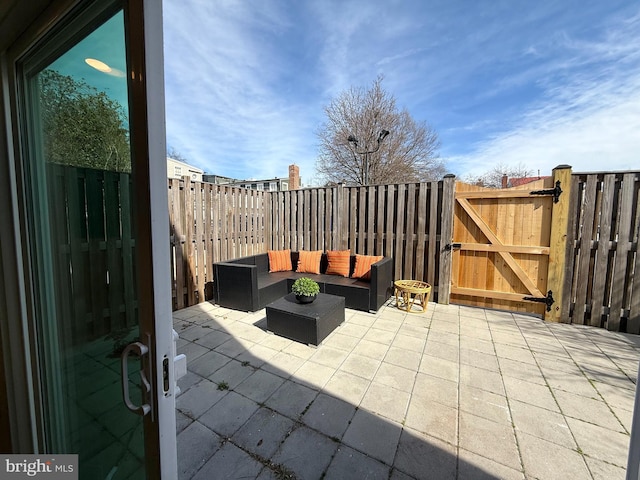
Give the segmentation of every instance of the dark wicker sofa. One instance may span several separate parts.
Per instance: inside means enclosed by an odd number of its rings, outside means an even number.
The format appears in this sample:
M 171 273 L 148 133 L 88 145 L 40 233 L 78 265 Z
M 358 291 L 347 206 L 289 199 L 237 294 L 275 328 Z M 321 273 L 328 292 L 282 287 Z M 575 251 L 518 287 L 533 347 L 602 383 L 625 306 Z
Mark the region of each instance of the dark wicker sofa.
M 327 267 L 326 252 L 322 256 L 320 267 L 320 274 L 300 273 L 295 272 L 298 259 L 298 252 L 291 252 L 291 258 L 294 271 L 290 271 L 269 273 L 269 259 L 267 253 L 241 258 L 226 262 L 215 263 L 215 286 L 218 304 L 224 307 L 245 311 L 257 311 L 279 298 L 290 293 L 293 282 L 299 277 L 310 277 L 320 284 L 320 292 L 345 297 L 345 307 L 364 311 L 377 311 L 392 294 L 393 272 L 393 260 L 388 256 L 371 266 L 371 277 L 370 281 L 325 274 Z M 355 255 L 351 255 L 351 273 L 354 271 Z

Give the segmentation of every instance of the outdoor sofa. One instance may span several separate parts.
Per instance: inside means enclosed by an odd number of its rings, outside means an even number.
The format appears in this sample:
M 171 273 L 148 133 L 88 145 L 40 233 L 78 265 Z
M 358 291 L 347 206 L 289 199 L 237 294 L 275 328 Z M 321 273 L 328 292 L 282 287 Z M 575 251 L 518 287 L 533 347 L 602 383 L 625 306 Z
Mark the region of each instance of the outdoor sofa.
M 265 253 L 214 264 L 217 303 L 221 306 L 238 310 L 253 312 L 266 307 L 266 305 L 290 293 L 293 282 L 299 277 L 308 277 L 319 283 L 321 293 L 345 297 L 345 307 L 363 311 L 377 311 L 392 294 L 393 285 L 393 258 L 385 257 L 371 265 L 369 280 L 326 274 L 328 263 L 326 253 L 322 253 L 320 264 L 320 274 L 295 272 L 300 252 L 290 251 L 292 271 L 281 271 L 270 273 L 269 256 Z M 356 256 L 350 254 L 350 275 L 354 272 Z

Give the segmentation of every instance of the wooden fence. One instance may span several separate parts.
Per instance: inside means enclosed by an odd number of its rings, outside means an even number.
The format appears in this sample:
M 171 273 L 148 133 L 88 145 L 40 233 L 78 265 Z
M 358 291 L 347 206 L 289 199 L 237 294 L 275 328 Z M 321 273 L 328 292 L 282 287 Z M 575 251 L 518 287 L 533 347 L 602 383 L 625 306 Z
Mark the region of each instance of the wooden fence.
M 563 310 L 570 314 L 562 320 L 574 323 L 603 327 L 612 330 L 640 334 L 640 256 L 637 251 L 640 227 L 640 172 L 611 173 L 573 174 L 572 179 L 572 203 L 568 235 L 571 254 L 567 258 L 566 294 L 563 299 L 566 306 Z
M 427 281 L 435 287 L 432 300 L 448 304 L 451 287 L 451 252 L 447 247 L 452 241 L 455 194 L 455 177 L 450 176 L 438 182 L 372 186 L 320 188 L 283 192 L 266 192 L 181 180 L 169 180 L 169 208 L 171 227 L 174 309 L 180 309 L 211 297 L 206 291 L 213 281 L 212 263 L 277 249 L 310 250 L 349 249 L 354 253 L 390 256 L 394 258 L 394 278 L 411 278 Z M 566 238 L 566 272 L 558 301 L 560 321 L 601 326 L 611 329 L 640 333 L 640 288 L 634 279 L 640 271 L 638 256 L 639 204 L 639 172 L 623 173 L 575 174 L 571 176 L 569 225 Z
M 348 249 L 355 253 L 391 256 L 394 260 L 394 278 L 412 278 L 427 281 L 435 287 L 432 300 L 448 304 L 451 285 L 451 250 L 447 248 L 453 238 L 455 177 L 448 177 L 438 182 L 362 187 L 335 187 L 271 193 L 205 183 L 191 182 L 188 178 L 168 181 L 174 310 L 208 299 L 207 288 L 214 282 L 212 263 L 282 248 L 320 250 Z M 131 210 L 131 177 L 127 174 L 52 165 L 48 174 L 56 186 L 50 211 L 55 259 L 59 264 L 56 288 L 74 292 L 75 303 L 62 306 L 61 317 L 71 319 L 65 327 L 70 338 L 94 338 L 135 324 L 137 306 L 135 290 L 135 246 Z M 640 172 L 573 174 L 571 178 L 569 224 L 567 231 L 567 251 L 563 293 L 558 299 L 562 321 L 608 328 L 612 330 L 640 333 L 640 256 L 638 250 L 640 227 Z
M 268 204 L 270 195 L 265 192 L 198 182 L 191 182 L 187 176 L 182 179 L 169 179 L 169 201 L 171 258 L 173 279 L 173 308 L 178 309 L 195 304 L 212 297 L 212 292 L 205 292 L 206 288 L 212 288 L 213 276 L 213 263 L 263 252 L 267 249 L 267 233 L 270 225 Z
M 170 214 L 174 309 L 184 308 L 209 298 L 206 291 L 207 285 L 214 281 L 212 263 L 263 252 L 269 249 L 316 250 L 349 249 L 354 253 L 392 256 L 394 260 L 395 278 L 412 278 L 427 281 L 434 286 L 432 299 L 442 301 L 449 298 L 449 254 L 441 257 L 440 253 L 451 237 L 451 217 L 445 213 L 450 211 L 455 179 L 451 177 L 439 182 L 363 187 L 334 187 L 270 193 L 191 181 L 187 178 L 169 180 L 169 210 Z
M 50 199 L 49 208 L 53 260 L 56 264 L 55 288 L 59 298 L 68 298 L 72 291 L 73 302 L 57 302 L 58 314 L 63 322 L 64 336 L 75 344 L 94 339 L 109 333 L 116 335 L 118 331 L 137 325 L 137 304 L 134 274 L 135 270 L 135 242 L 132 231 L 131 178 L 130 174 L 47 164 L 48 174 L 52 187 L 50 191 L 54 198 Z
M 294 250 L 349 250 L 353 253 L 390 256 L 394 259 L 394 279 L 406 278 L 426 281 L 434 286 L 432 299 L 437 301 L 448 300 L 450 280 L 449 255 L 441 255 L 450 239 L 452 226 L 450 213 L 455 178 L 449 177 L 437 182 L 359 187 L 334 187 L 272 193 L 270 222 L 267 228 L 267 236 L 270 249 L 290 248 Z

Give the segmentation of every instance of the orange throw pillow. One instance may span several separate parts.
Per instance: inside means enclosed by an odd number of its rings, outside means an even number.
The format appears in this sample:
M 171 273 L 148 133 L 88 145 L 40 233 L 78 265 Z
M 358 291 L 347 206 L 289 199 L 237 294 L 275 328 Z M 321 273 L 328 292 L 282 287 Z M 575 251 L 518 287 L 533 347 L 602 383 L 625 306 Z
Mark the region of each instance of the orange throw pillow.
M 371 265 L 383 259 L 383 256 L 356 255 L 356 259 L 354 271 L 352 278 L 359 278 L 365 280 L 370 279 L 370 275 Z
M 350 250 L 346 250 L 342 251 L 327 251 L 327 256 L 328 264 L 326 274 L 340 275 L 345 277 L 349 277 L 350 269 Z
M 290 250 L 288 249 L 286 250 L 268 250 L 269 264 L 269 272 L 290 271 L 293 269 L 292 267 Z
M 322 254 L 322 249 L 317 251 L 299 251 L 299 259 L 296 271 L 300 273 L 309 273 L 320 274 L 320 262 Z

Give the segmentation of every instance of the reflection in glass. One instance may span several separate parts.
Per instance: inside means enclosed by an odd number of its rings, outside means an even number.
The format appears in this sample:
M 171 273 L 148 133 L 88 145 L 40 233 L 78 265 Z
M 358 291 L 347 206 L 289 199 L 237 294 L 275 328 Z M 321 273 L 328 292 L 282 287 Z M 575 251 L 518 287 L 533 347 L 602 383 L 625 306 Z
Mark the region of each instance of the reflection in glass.
M 49 65 L 28 77 L 30 124 L 30 162 L 28 167 L 31 196 L 30 232 L 32 237 L 31 255 L 34 260 L 35 326 L 37 335 L 43 416 L 47 450 L 51 453 L 79 453 L 79 478 L 93 479 L 144 478 L 144 444 L 142 419 L 127 410 L 122 402 L 119 357 L 124 346 L 138 337 L 135 265 L 135 247 L 126 79 L 121 73 L 126 71 L 123 13 L 119 12 Z M 133 401 L 140 404 L 138 381 L 139 361 L 130 360 L 130 391 L 139 393 Z M 99 59 L 103 66 L 101 70 L 87 62 L 86 58 Z

